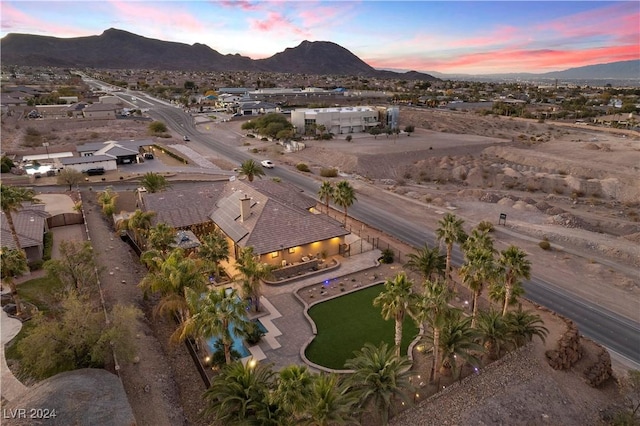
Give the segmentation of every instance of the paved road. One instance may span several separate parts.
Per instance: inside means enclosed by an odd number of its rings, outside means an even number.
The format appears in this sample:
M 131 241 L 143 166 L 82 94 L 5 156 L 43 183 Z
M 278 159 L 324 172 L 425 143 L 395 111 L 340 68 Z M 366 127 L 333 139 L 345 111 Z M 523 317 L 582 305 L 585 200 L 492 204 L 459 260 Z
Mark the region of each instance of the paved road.
M 534 276 L 524 284 L 527 298 L 575 321 L 582 333 L 608 348 L 615 354 L 631 363 L 635 363 L 636 367 L 640 366 L 640 322 L 627 319 L 614 312 L 603 308 L 551 283 Z M 359 194 L 357 203 L 349 209 L 350 216 L 385 232 L 415 247 L 422 247 L 426 241 L 431 246 L 435 245 L 434 233 L 417 224 L 409 222 L 378 207 L 376 201 Z M 144 101 L 151 104 L 150 114 L 155 118 L 163 120 L 174 130 L 184 132 L 194 140 L 211 148 L 231 161 L 239 163 L 248 158 L 258 158 L 220 141 L 217 136 L 205 135 L 197 132 L 193 118 L 178 108 L 168 106 L 147 96 Z M 266 171 L 267 176 L 276 176 L 294 184 L 313 196 L 317 194 L 319 183 L 315 180 L 299 173 L 277 167 Z M 453 261 L 459 266 L 463 261 L 460 251 L 455 251 Z M 221 134 L 222 139 L 232 137 L 228 134 Z M 145 96 L 136 94 L 137 99 Z

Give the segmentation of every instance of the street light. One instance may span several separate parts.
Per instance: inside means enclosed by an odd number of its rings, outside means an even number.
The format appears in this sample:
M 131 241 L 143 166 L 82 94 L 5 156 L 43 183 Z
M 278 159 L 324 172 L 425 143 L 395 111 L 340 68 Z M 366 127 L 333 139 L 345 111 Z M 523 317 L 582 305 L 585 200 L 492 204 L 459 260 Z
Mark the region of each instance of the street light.
M 49 160 L 50 159 L 49 154 L 48 148 L 49 144 L 48 142 L 43 142 L 42 145 L 46 148 L 47 156 L 47 160 Z

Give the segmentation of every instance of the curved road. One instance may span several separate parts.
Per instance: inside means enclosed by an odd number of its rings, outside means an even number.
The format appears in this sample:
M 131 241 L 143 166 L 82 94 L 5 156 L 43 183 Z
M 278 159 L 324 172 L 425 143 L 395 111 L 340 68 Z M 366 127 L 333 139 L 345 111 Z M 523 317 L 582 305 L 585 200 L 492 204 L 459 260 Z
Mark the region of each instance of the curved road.
M 527 298 L 573 320 L 578 326 L 582 334 L 601 344 L 634 368 L 640 368 L 640 323 L 628 319 L 577 296 L 569 291 L 537 277 L 533 277 L 524 283 Z M 377 207 L 375 201 L 359 193 L 357 203 L 348 209 L 351 216 L 358 220 L 387 233 L 415 247 L 422 247 L 426 241 L 431 247 L 436 244 L 434 233 L 426 230 L 418 224 L 409 222 Z M 163 121 L 174 130 L 188 136 L 193 140 L 208 146 L 221 155 L 238 164 L 248 158 L 257 158 L 224 143 L 209 135 L 205 135 L 197 131 L 193 118 L 180 109 L 150 97 L 142 93 L 135 93 L 135 103 L 142 107 L 141 103 L 149 104 L 151 116 Z M 311 178 L 284 168 L 266 170 L 267 176 L 276 176 L 296 185 L 315 198 L 320 184 Z M 457 249 L 454 253 L 453 263 L 460 265 L 463 260 L 462 255 Z M 126 99 L 131 94 L 117 94 Z

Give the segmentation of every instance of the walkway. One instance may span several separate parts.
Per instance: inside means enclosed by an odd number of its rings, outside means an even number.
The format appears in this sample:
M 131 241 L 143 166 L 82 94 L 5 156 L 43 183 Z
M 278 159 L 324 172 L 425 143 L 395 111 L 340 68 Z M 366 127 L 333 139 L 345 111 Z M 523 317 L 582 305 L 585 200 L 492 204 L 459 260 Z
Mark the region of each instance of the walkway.
M 342 258 L 340 267 L 326 273 L 316 275 L 287 284 L 276 286 L 263 285 L 263 306 L 273 307 L 277 312 L 270 312 L 271 322 L 282 335 L 275 338 L 276 345 L 272 336 L 266 336 L 259 345 L 266 358 L 266 363 L 273 363 L 276 370 L 292 364 L 304 364 L 299 352 L 313 336 L 311 326 L 303 314 L 304 307 L 294 294 L 299 289 L 307 286 L 320 283 L 326 280 L 350 274 L 377 266 L 377 260 L 382 253 L 378 250 L 373 250 L 368 252 L 346 258 Z

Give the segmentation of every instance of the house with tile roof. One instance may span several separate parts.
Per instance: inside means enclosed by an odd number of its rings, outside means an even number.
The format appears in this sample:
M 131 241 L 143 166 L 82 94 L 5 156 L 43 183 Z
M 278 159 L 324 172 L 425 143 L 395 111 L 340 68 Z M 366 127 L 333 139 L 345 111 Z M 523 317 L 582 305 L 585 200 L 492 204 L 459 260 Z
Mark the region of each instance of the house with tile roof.
M 253 247 L 261 262 L 279 266 L 285 263 L 299 262 L 304 258 L 338 255 L 346 237 L 349 233 L 338 221 L 315 211 L 316 201 L 291 184 L 269 180 L 249 182 L 236 180 L 230 181 L 211 182 L 182 190 L 170 190 L 157 193 L 141 193 L 141 209 L 155 212 L 154 225 L 162 222 L 176 229 L 189 229 L 199 237 L 216 229 L 220 230 L 228 239 L 231 258 L 236 258 L 244 247 Z
M 26 254 L 28 262 L 32 262 L 42 260 L 44 252 L 44 235 L 48 230 L 46 218 L 50 215 L 45 210 L 45 204 L 38 204 L 24 203 L 22 209 L 12 214 L 14 226 L 18 235 L 18 239 L 22 248 Z M 4 212 L 0 212 L 0 239 L 2 246 L 11 249 L 17 248 L 13 239 L 9 225 Z

